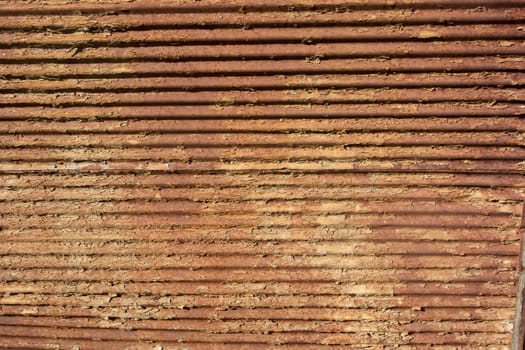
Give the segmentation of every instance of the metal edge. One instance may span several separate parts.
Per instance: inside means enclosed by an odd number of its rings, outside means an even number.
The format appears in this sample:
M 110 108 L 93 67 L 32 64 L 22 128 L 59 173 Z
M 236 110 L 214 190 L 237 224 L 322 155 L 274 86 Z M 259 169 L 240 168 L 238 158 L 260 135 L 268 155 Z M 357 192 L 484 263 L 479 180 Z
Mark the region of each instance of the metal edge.
M 521 246 L 519 271 L 519 279 L 517 291 L 516 309 L 515 314 L 514 327 L 511 350 L 523 350 L 525 343 L 525 324 L 523 321 L 525 318 L 525 310 L 523 307 L 523 303 L 525 299 L 525 236 L 525 202 L 524 202 L 521 225 L 518 233 L 521 237 Z

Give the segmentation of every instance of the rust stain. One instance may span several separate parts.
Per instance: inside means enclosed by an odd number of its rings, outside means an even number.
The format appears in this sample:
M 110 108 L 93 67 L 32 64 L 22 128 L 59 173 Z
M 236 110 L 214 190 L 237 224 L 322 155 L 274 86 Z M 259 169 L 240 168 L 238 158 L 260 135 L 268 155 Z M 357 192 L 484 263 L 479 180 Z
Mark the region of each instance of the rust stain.
M 131 349 L 413 349 L 521 349 L 524 331 L 518 300 L 523 292 L 523 202 L 525 191 L 525 124 L 523 120 L 525 72 L 525 11 L 522 0 L 464 0 L 326 1 L 223 0 L 10 1 L 0 0 L 0 348 Z

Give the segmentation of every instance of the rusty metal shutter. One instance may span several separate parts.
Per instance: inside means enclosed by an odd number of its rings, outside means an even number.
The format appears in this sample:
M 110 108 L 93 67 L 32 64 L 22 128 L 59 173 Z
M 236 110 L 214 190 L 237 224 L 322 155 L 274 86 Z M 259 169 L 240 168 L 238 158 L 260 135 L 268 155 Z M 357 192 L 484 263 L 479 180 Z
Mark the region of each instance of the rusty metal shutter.
M 521 203 L 524 197 L 524 66 L 525 10 L 523 0 L 451 0 L 287 1 L 277 0 L 189 1 L 69 1 L 0 1 L 0 347 L 14 349 L 364 349 L 511 349 L 519 270 Z

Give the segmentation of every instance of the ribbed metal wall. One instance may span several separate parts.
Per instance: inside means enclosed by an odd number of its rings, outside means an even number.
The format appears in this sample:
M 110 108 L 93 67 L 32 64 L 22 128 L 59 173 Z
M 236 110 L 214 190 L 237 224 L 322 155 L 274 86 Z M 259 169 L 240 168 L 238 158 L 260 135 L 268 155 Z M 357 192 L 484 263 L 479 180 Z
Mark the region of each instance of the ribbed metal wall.
M 36 1 L 0 1 L 0 347 L 12 349 L 289 349 L 511 349 L 519 267 L 521 210 L 525 189 L 524 109 L 525 57 L 525 2 L 516 0 L 441 0 L 298 1 L 293 4 L 281 0 L 211 1 Z

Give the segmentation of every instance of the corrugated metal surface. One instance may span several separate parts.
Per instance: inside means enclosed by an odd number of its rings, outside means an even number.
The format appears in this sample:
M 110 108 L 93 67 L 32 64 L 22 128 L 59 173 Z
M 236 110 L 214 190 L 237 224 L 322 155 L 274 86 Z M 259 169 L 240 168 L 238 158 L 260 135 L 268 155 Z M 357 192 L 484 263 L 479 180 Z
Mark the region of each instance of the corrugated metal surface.
M 525 188 L 524 159 L 525 8 L 522 0 L 440 0 L 299 1 L 292 4 L 282 0 L 210 1 L 0 1 L 0 240 L 0 347 L 12 349 L 364 349 L 511 349 L 520 252 L 519 228 Z

